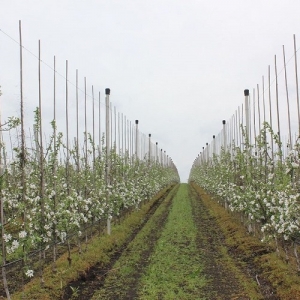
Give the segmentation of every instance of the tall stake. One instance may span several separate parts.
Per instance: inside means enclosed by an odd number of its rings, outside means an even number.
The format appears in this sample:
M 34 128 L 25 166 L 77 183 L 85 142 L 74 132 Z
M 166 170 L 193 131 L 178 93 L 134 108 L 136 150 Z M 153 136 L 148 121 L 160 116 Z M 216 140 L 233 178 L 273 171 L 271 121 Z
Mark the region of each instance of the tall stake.
M 263 115 L 264 119 L 263 117 L 263 122 L 266 122 L 266 115 L 265 100 L 265 89 L 264 80 L 264 76 L 262 76 L 262 82 L 263 98 Z
M 111 136 L 110 137 L 111 145 L 110 143 L 110 148 L 113 148 L 113 118 L 112 107 L 112 103 L 110 103 L 110 126 L 111 124 L 110 132 Z
M 135 120 L 136 127 L 135 130 L 136 128 L 135 137 L 135 156 L 137 161 L 139 159 L 138 150 L 138 139 L 139 141 L 138 136 L 138 125 L 139 121 L 137 120 Z
M 223 127 L 223 144 L 224 150 L 225 152 L 227 147 L 226 132 L 226 121 L 224 120 L 222 121 Z
M 124 149 L 123 151 L 125 155 L 125 165 L 127 165 L 127 152 L 128 154 L 127 149 L 128 145 L 127 140 L 127 120 L 125 115 L 124 118 Z
M 26 193 L 27 187 L 26 189 L 25 168 L 26 161 L 25 142 L 24 119 L 24 111 L 23 88 L 23 57 L 22 32 L 21 21 L 19 21 L 19 33 L 20 55 L 20 103 L 21 125 L 21 148 L 20 159 L 21 179 L 22 193 L 21 197 L 21 201 L 24 205 L 24 209 L 23 216 L 22 215 L 25 229 L 26 227 L 26 210 L 25 199 Z M 5 289 L 8 299 L 10 299 L 9 291 L 7 285 Z M 25 257 L 23 257 L 22 263 L 24 267 L 25 261 Z M 24 274 L 22 274 L 22 280 L 24 280 Z M 24 251 L 24 256 L 26 255 L 25 250 Z M 6 271 L 2 268 L 2 272 Z
M 121 131 L 122 133 L 121 144 L 122 142 L 121 146 L 122 152 L 121 152 L 122 154 L 122 158 L 125 152 L 124 151 L 124 122 L 123 113 L 121 113 Z
M 4 176 L 5 168 L 3 165 L 2 160 L 3 162 L 2 155 L 2 149 L 3 141 L 2 132 L 0 129 L 0 175 L 2 179 L 0 182 L 0 215 L 1 233 L 1 243 L 2 247 L 1 249 L 2 265 L 1 263 L 2 278 L 3 284 L 7 299 L 11 300 L 10 296 L 7 279 L 6 274 L 6 266 L 5 268 L 6 262 L 6 245 L 4 237 L 5 231 L 4 226 L 5 222 L 4 211 L 4 200 L 2 195 L 3 181 L 3 177 L 2 176 Z M 1 113 L 0 116 L 0 124 L 2 124 L 1 119 Z M 24 276 L 24 274 L 22 274 L 22 279 Z M 1 90 L 0 92 L 0 98 L 1 96 Z M 23 266 L 24 264 L 24 258 L 23 260 Z
M 110 89 L 108 88 L 105 89 L 106 99 L 106 170 L 105 174 L 106 180 L 106 200 L 107 204 L 109 203 L 110 199 L 109 195 L 110 177 L 110 127 L 110 101 L 109 103 Z M 110 236 L 111 232 L 111 211 L 108 212 L 107 221 L 107 232 Z
M 117 152 L 117 120 L 116 115 L 117 117 L 116 110 L 116 106 L 114 106 L 114 150 L 116 154 Z
M 65 83 L 66 91 L 66 97 L 65 101 L 66 111 L 66 177 L 67 191 L 67 195 L 70 195 L 70 171 L 69 162 L 70 158 L 69 157 L 70 153 L 69 148 L 69 129 L 68 110 L 68 60 L 66 60 L 66 79 Z M 67 239 L 68 251 L 68 257 L 69 267 L 71 264 L 71 250 L 70 241 L 71 240 Z
M 68 60 L 66 60 L 66 80 L 65 84 L 66 92 L 65 104 L 66 108 L 66 177 L 67 191 L 68 196 L 70 191 L 69 174 L 69 132 L 68 107 Z
M 286 66 L 285 49 L 284 44 L 283 47 L 283 51 L 284 65 L 285 81 L 286 95 L 287 103 L 288 113 L 288 117 L 289 135 L 289 150 L 291 151 L 293 147 L 292 138 L 291 128 L 290 113 L 289 97 L 288 92 L 287 77 Z
M 54 153 L 52 154 L 54 155 L 53 160 L 53 179 L 54 177 L 53 184 L 53 189 L 55 193 L 53 199 L 54 215 L 56 215 L 57 205 L 57 201 L 56 192 L 57 188 L 55 179 L 57 174 L 57 151 L 56 144 L 57 140 L 56 131 L 56 57 L 54 56 L 53 66 L 54 74 L 53 81 L 54 85 L 53 94 L 53 149 Z M 56 226 L 56 222 L 54 222 L 53 229 L 53 238 L 54 242 L 53 249 L 53 271 L 56 272 L 56 267 L 57 247 L 57 239 Z
M 39 65 L 38 69 L 39 91 L 39 128 L 40 138 L 39 136 L 40 142 L 40 162 L 39 160 L 40 166 L 40 199 L 41 219 L 40 218 L 41 225 L 41 238 L 44 234 L 44 188 L 45 190 L 44 173 L 43 143 L 42 120 L 42 106 L 41 85 L 41 52 L 40 39 L 39 41 Z M 44 260 L 41 254 L 42 254 L 43 248 L 43 242 L 41 242 L 40 255 L 41 262 L 40 267 L 40 272 L 41 286 L 44 286 L 43 271 Z
M 85 92 L 85 107 L 84 111 L 85 123 L 85 173 L 87 176 L 87 172 L 88 156 L 87 158 L 88 153 L 87 134 L 88 134 L 87 131 L 87 86 L 86 77 L 84 77 L 84 82 L 85 88 L 84 86 Z
M 294 39 L 294 57 L 295 71 L 296 89 L 297 99 L 297 103 L 298 121 L 298 137 L 300 137 L 300 113 L 299 96 L 298 80 L 297 61 L 297 56 L 296 43 L 296 39 L 295 34 L 293 35 Z
M 130 123 L 129 127 L 130 133 L 130 137 L 131 153 L 131 161 L 133 165 L 134 158 L 133 143 L 133 126 L 130 120 L 129 125 Z
M 238 147 L 240 146 L 239 136 L 238 131 L 239 133 L 239 127 L 238 120 L 237 109 L 235 112 L 235 137 L 236 143 L 235 141 L 235 146 Z
M 259 134 L 261 131 L 261 114 L 260 103 L 259 90 L 259 86 L 257 83 L 257 98 L 258 112 L 258 116 L 259 130 Z
M 23 50 L 22 40 L 22 36 L 21 21 L 19 21 L 19 34 L 20 42 L 19 40 L 20 48 L 20 103 L 21 123 L 21 153 L 20 157 L 21 177 L 21 184 L 23 188 L 22 191 L 22 203 L 24 203 L 25 199 L 26 188 L 25 175 L 25 163 L 26 159 L 25 154 L 25 142 L 24 121 L 24 110 L 23 89 L 23 54 L 22 50 Z M 24 213 L 24 217 L 25 219 L 25 215 Z
M 239 142 L 240 148 L 242 151 L 243 147 L 243 137 L 241 128 L 242 124 L 241 117 L 241 109 L 239 105 L 238 110 L 238 123 L 239 127 L 238 125 L 239 133 Z
M 80 167 L 79 156 L 79 105 L 78 88 L 78 70 L 76 70 L 76 161 L 77 173 L 79 174 Z M 79 180 L 79 176 L 78 175 L 78 180 Z M 79 181 L 78 182 L 78 187 L 79 185 Z
M 120 114 L 118 111 L 118 154 L 120 157 L 121 153 L 121 127 L 120 118 Z
M 246 138 L 249 143 L 250 141 L 250 133 L 249 135 L 250 130 L 250 126 L 249 109 L 249 91 L 247 88 L 245 91 L 244 89 L 245 103 L 245 110 L 246 132 Z
M 92 85 L 92 102 L 93 100 L 92 109 L 92 122 L 93 130 L 92 128 L 93 139 L 92 148 L 93 146 L 92 152 L 93 150 L 93 171 L 95 171 L 95 111 L 94 107 L 95 105 L 94 92 L 94 88 Z M 95 176 L 94 177 L 95 179 Z
M 256 129 L 256 115 L 255 111 L 256 113 L 255 102 L 255 91 L 253 88 L 253 122 L 254 134 L 255 148 L 256 150 L 256 138 L 257 134 Z
M 280 156 L 281 162 L 282 164 L 282 149 L 281 140 L 280 123 L 279 105 L 278 90 L 278 80 L 277 69 L 277 65 L 276 54 L 275 57 L 275 70 L 276 88 L 276 97 L 277 115 L 277 120 L 278 134 L 279 146 L 278 144 Z
M 271 129 L 273 129 L 272 126 L 272 110 L 271 93 L 271 77 L 270 72 L 271 74 L 270 68 L 270 64 L 268 67 L 268 86 L 269 104 L 269 109 L 270 125 Z M 273 139 L 273 135 L 271 132 L 271 151 L 272 163 L 274 160 L 274 146 Z M 273 172 L 274 170 L 274 163 L 273 165 Z
M 149 164 L 150 166 L 151 158 L 151 134 L 149 134 L 149 148 L 148 149 L 149 153 L 148 158 Z
M 101 107 L 100 96 L 100 91 L 99 93 L 99 99 L 98 101 L 99 105 L 98 116 L 99 132 L 99 138 L 98 136 L 99 144 L 99 156 L 101 156 L 102 145 L 101 130 L 101 109 L 100 105 Z

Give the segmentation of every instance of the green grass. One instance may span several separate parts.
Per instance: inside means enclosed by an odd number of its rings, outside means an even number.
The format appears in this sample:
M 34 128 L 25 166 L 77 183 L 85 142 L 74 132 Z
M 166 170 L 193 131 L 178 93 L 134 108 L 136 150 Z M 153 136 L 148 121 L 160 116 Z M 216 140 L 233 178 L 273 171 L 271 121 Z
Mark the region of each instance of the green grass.
M 95 292 L 92 299 L 123 299 L 128 298 L 128 295 L 135 293 L 136 285 L 140 275 L 143 271 L 144 266 L 148 263 L 147 258 L 153 247 L 152 243 L 159 238 L 160 233 L 157 229 L 158 224 L 160 224 L 165 215 L 172 200 L 178 188 L 172 190 L 138 234 L 131 242 L 122 255 L 114 265 L 105 280 L 104 286 L 99 290 Z
M 197 230 L 193 221 L 192 213 L 192 209 L 188 192 L 188 184 L 181 184 L 175 197 L 165 226 L 162 230 L 161 236 L 150 259 L 150 263 L 147 268 L 144 275 L 141 280 L 140 285 L 139 299 L 200 299 L 201 290 L 206 283 L 205 277 L 203 273 L 203 265 L 201 261 L 201 255 L 196 245 L 196 236 Z

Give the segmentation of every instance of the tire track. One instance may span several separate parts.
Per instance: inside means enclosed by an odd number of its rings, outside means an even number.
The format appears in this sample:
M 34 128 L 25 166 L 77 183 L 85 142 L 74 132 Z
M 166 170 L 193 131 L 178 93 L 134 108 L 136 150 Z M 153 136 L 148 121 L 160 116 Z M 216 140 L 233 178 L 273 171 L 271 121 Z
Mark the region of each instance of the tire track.
M 196 241 L 199 249 L 202 253 L 205 271 L 205 274 L 209 282 L 204 288 L 203 292 L 207 299 L 239 299 L 241 300 L 252 299 L 244 293 L 242 287 L 234 273 L 227 269 L 222 263 L 223 255 L 220 248 L 224 245 L 224 236 L 214 218 L 210 214 L 208 210 L 203 203 L 200 197 L 195 190 L 190 187 L 189 193 L 191 199 L 194 221 L 198 229 Z

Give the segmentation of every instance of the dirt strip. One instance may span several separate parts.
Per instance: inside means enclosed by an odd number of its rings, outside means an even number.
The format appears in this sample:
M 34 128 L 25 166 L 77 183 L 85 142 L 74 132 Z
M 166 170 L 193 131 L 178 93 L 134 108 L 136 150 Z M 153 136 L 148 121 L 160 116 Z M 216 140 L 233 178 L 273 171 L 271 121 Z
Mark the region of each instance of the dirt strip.
M 223 256 L 221 252 L 221 246 L 224 245 L 224 237 L 222 234 L 213 217 L 211 217 L 207 209 L 194 190 L 190 189 L 190 197 L 192 200 L 192 205 L 194 221 L 198 229 L 196 242 L 199 249 L 203 254 L 203 261 L 205 265 L 205 274 L 209 282 L 204 288 L 204 294 L 211 299 L 250 299 L 244 291 L 234 273 L 227 269 L 222 262 Z
M 276 294 L 275 290 L 269 282 L 263 279 L 260 275 L 260 271 L 254 263 L 255 253 L 249 257 L 249 255 L 240 251 L 235 250 L 239 247 L 238 243 L 235 248 L 230 248 L 226 245 L 225 236 L 221 229 L 216 217 L 212 216 L 202 200 L 198 190 L 197 192 L 192 186 L 190 192 L 193 196 L 193 207 L 195 222 L 199 229 L 198 244 L 200 249 L 204 249 L 204 259 L 206 262 L 206 271 L 207 275 L 211 280 L 211 284 L 207 285 L 206 289 L 207 293 L 213 295 L 212 299 L 264 299 L 275 300 L 280 299 Z M 265 245 L 261 244 L 259 248 L 256 253 L 260 255 L 269 251 Z M 253 293 L 250 288 L 251 295 L 249 295 L 246 284 L 241 285 L 243 276 L 251 286 Z M 259 284 L 257 280 L 258 275 L 260 279 Z M 225 259 L 227 262 L 224 266 Z M 246 288 L 247 292 L 243 292 Z

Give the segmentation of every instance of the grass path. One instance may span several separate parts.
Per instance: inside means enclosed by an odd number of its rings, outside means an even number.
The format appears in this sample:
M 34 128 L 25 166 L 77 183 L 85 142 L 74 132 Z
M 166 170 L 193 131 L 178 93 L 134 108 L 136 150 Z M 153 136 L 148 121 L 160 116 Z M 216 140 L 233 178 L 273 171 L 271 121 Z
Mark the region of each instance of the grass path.
M 205 277 L 203 273 L 203 264 L 201 256 L 196 244 L 197 229 L 193 221 L 191 202 L 188 192 L 188 184 L 181 184 L 179 189 L 173 201 L 172 207 L 167 221 L 153 253 L 150 258 L 150 263 L 146 269 L 143 277 L 141 278 L 140 285 L 139 299 L 200 299 L 201 292 L 206 283 Z
M 161 229 L 165 224 L 173 198 L 176 193 L 177 189 L 174 189 L 161 204 L 136 237 L 135 237 L 122 254 L 118 261 L 113 266 L 106 277 L 104 286 L 95 292 L 92 298 L 93 300 L 102 299 L 137 299 L 137 291 L 139 279 L 142 274 L 155 245 L 161 234 Z
M 170 195 L 165 199 L 154 214 L 123 252 L 121 256 L 111 269 L 105 280 L 104 286 L 94 293 L 93 300 L 104 299 L 130 299 L 153 300 L 157 299 L 176 300 L 196 300 L 225 299 L 253 300 L 263 299 L 258 291 L 254 281 L 237 268 L 234 261 L 228 254 L 224 244 L 224 237 L 220 228 L 215 219 L 206 208 L 196 192 L 187 184 L 180 184 L 176 194 Z

